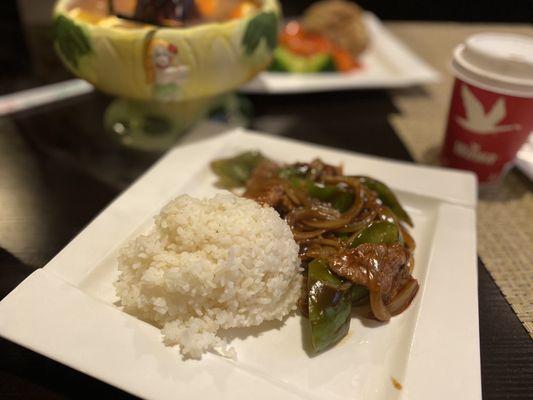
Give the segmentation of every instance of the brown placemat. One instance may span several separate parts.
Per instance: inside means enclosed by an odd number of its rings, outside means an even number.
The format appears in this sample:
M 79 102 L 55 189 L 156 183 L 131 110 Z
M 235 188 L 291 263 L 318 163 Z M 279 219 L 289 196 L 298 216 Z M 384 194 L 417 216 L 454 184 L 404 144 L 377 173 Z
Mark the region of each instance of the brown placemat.
M 441 80 L 437 83 L 407 90 L 398 90 L 393 92 L 393 100 L 401 113 L 391 116 L 391 122 L 417 162 L 429 164 L 438 164 L 438 154 L 444 133 L 453 79 L 450 73 L 448 65 L 453 48 L 471 34 L 487 31 L 509 32 L 533 35 L 533 27 L 526 25 L 431 23 L 391 22 L 386 25 L 416 53 L 423 58 L 441 73 Z M 533 339 L 533 255 L 533 185 L 527 178 L 517 171 L 512 171 L 505 179 L 497 190 L 481 193 L 477 212 L 478 252 L 490 273 L 526 329 Z

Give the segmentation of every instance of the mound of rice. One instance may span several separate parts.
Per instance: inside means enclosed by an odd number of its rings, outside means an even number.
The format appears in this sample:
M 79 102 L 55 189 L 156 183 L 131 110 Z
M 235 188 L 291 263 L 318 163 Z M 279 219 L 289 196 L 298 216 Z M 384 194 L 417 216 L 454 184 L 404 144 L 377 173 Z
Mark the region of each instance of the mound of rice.
M 180 196 L 166 205 L 155 219 L 155 226 L 147 235 L 143 235 L 130 242 L 121 252 L 118 262 L 120 276 L 115 286 L 124 310 L 161 328 L 165 343 L 169 345 L 179 344 L 183 356 L 197 358 L 206 350 L 214 350 L 228 357 L 235 357 L 234 349 L 228 349 L 226 341 L 217 335 L 220 329 L 256 326 L 267 320 L 281 319 L 295 309 L 302 282 L 299 266 L 298 247 L 286 222 L 280 218 L 274 209 L 260 206 L 256 202 L 227 193 L 203 200 Z

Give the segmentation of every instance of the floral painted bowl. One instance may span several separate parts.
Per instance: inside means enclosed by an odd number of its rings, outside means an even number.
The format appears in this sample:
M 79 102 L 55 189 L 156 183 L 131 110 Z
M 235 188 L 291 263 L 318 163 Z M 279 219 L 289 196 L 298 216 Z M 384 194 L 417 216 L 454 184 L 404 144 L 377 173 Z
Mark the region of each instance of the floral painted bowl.
M 269 64 L 276 41 L 280 8 L 277 0 L 262 0 L 260 9 L 245 17 L 218 23 L 208 23 L 182 28 L 168 28 L 134 22 L 108 15 L 101 11 L 107 2 L 100 0 L 59 0 L 54 10 L 55 47 L 65 65 L 76 75 L 86 80 L 103 92 L 124 98 L 140 100 L 183 101 L 214 96 L 234 89 L 252 78 Z

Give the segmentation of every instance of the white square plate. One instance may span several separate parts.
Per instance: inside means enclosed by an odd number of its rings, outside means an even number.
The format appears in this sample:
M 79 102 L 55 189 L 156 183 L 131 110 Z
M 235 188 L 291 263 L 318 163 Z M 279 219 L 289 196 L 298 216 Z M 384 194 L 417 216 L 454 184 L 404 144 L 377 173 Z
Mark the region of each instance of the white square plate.
M 235 129 L 215 138 L 175 148 L 119 197 L 46 266 L 32 274 L 0 303 L 0 335 L 10 340 L 138 396 L 153 399 L 203 399 L 207 398 L 238 399 L 403 399 L 418 400 L 481 399 L 479 354 L 475 225 L 476 185 L 473 176 L 463 173 L 379 159 Z M 238 352 L 238 361 L 233 361 L 208 353 L 200 360 L 181 361 L 177 349 L 164 346 L 158 329 L 124 313 L 114 305 L 116 298 L 112 284 L 117 275 L 116 252 L 128 239 L 146 230 L 161 206 L 177 195 L 210 196 L 218 190 L 213 187 L 215 178 L 208 168 L 209 161 L 251 149 L 259 149 L 269 157 L 288 162 L 319 157 L 332 164 L 344 163 L 346 173 L 376 176 L 393 187 L 415 221 L 414 235 L 417 243 L 415 275 L 421 284 L 421 291 L 410 308 L 387 324 L 353 319 L 349 335 L 336 347 L 311 359 L 302 348 L 302 320 L 295 314 L 283 324 L 266 324 L 249 332 L 256 334 L 236 337 L 232 343 Z M 393 388 L 392 377 L 400 382 L 404 389 Z
M 338 90 L 405 87 L 438 81 L 438 73 L 426 63 L 417 56 L 388 31 L 374 14 L 366 12 L 364 16 L 364 21 L 370 37 L 370 46 L 362 55 L 361 60 L 362 68 L 350 73 L 328 73 L 298 74 L 267 72 L 263 72 L 256 78 L 239 89 L 246 93 L 269 93 L 273 94 L 328 91 Z

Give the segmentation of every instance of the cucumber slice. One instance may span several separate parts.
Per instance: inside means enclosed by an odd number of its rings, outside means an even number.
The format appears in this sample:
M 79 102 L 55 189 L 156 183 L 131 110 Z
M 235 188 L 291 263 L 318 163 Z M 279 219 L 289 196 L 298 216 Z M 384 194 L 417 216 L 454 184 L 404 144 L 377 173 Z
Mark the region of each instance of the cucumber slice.
M 318 54 L 306 57 L 298 55 L 282 47 L 277 47 L 274 53 L 273 61 L 270 68 L 271 71 L 281 72 L 302 73 L 310 73 L 330 71 L 335 71 L 335 65 L 332 57 L 328 54 Z

